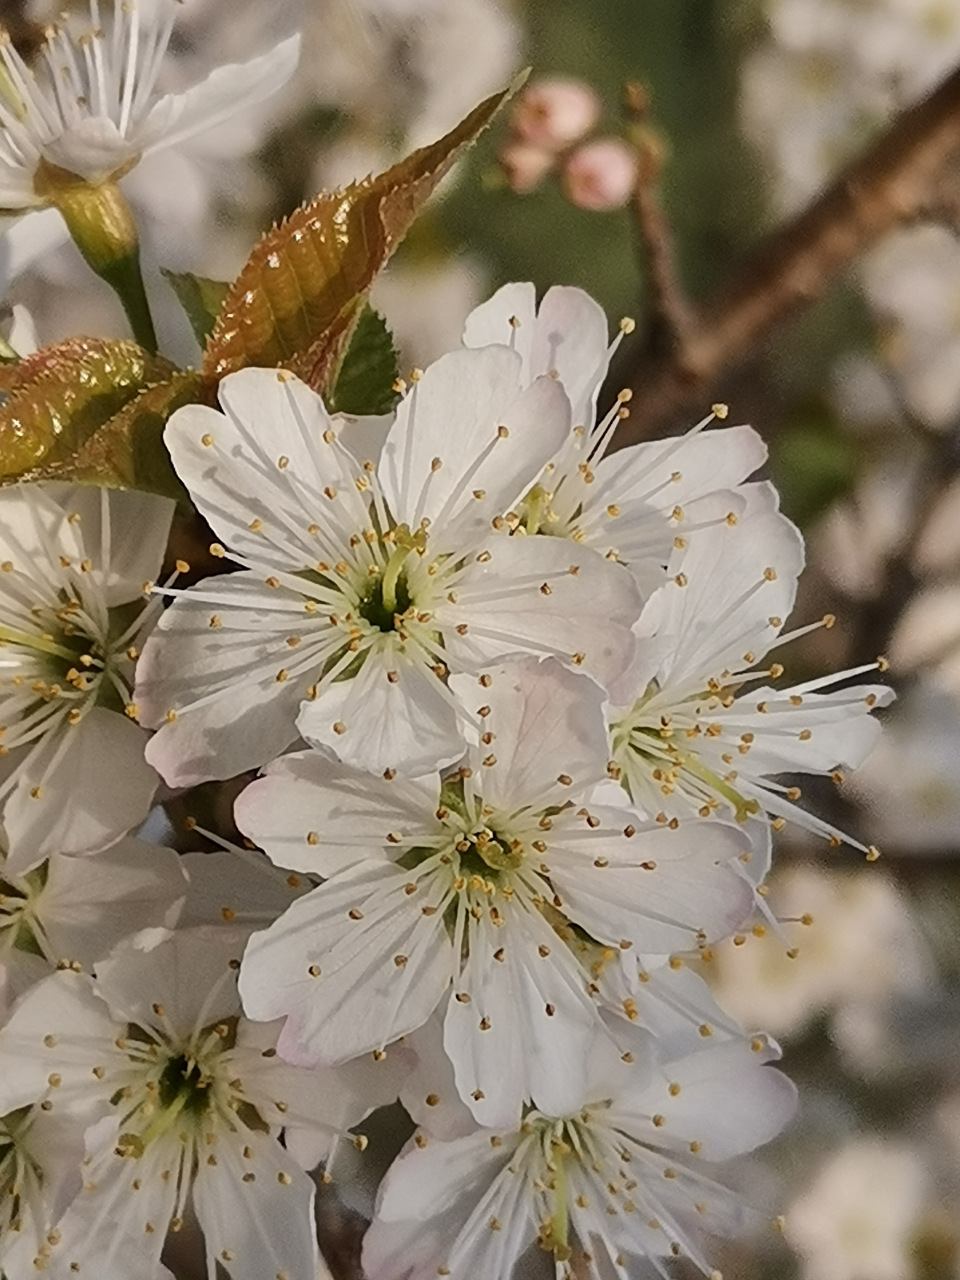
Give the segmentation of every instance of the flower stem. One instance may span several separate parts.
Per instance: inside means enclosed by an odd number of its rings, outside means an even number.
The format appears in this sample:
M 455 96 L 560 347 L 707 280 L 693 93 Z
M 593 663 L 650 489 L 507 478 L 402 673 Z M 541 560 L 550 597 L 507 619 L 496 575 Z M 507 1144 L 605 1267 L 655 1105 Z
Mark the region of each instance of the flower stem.
M 49 203 L 59 209 L 79 250 L 94 272 L 115 291 L 124 309 L 137 342 L 151 354 L 156 354 L 158 344 L 141 271 L 137 228 L 130 208 L 115 182 L 109 181 L 93 185 L 42 160 L 35 178 L 35 188 Z

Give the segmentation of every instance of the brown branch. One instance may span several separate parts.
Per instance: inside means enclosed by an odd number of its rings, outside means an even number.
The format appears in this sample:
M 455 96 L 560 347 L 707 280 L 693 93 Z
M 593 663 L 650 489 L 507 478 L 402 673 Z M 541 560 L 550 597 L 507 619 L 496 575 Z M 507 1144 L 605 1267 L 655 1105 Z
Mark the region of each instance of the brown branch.
M 631 204 L 638 242 L 642 252 L 649 293 L 646 340 L 648 349 L 683 366 L 686 362 L 687 343 L 695 330 L 695 315 L 680 281 L 672 228 L 660 202 L 659 179 L 663 168 L 664 150 L 661 140 L 648 123 L 650 102 L 646 88 L 637 82 L 627 86 L 623 109 L 628 123 L 628 134 L 636 152 L 637 164 L 636 184 Z
M 726 284 L 698 308 L 681 352 L 664 352 L 648 339 L 619 377 L 633 389 L 630 418 L 621 429 L 617 443 L 624 444 L 664 433 L 706 396 L 721 376 L 728 375 L 786 320 L 821 296 L 836 276 L 893 226 L 919 215 L 931 205 L 939 176 L 952 155 L 960 151 L 960 71 L 958 67 L 929 97 L 902 113 L 882 136 L 797 217 L 771 233 L 750 253 Z

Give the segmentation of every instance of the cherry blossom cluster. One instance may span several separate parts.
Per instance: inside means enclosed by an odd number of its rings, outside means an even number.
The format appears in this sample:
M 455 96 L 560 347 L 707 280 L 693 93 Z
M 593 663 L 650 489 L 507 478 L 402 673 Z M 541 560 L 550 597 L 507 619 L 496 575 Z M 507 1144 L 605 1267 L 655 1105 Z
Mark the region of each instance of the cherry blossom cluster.
M 363 1257 L 369 1280 L 510 1276 L 520 1256 L 539 1243 L 562 1276 L 664 1275 L 677 1255 L 712 1273 L 709 1236 L 737 1231 L 750 1213 L 710 1168 L 775 1136 L 793 1112 L 794 1088 L 774 1067 L 777 1044 L 720 1009 L 699 971 L 713 946 L 763 915 L 772 833 L 790 819 L 836 843 L 842 834 L 801 807 L 789 776 L 855 767 L 872 747 L 888 688 L 850 682 L 861 670 L 785 687 L 779 653 L 803 561 L 802 542 L 768 483 L 751 479 L 766 451 L 752 428 L 723 426 L 723 406 L 683 437 L 606 452 L 630 397 L 598 416 L 598 396 L 614 348 L 602 310 L 579 289 L 507 285 L 468 318 L 461 347 L 409 380 L 393 413 L 373 419 L 331 414 L 318 394 L 284 370 L 248 368 L 222 380 L 218 409 L 190 404 L 172 415 L 164 437 L 177 473 L 212 530 L 223 571 L 178 586 L 186 564 L 163 570 L 174 503 L 136 493 L 30 484 L 0 490 L 0 992 L 0 1268 L 5 1276 L 150 1280 L 169 1275 L 162 1250 L 181 1230 L 202 1232 L 209 1280 L 308 1280 L 324 1271 L 314 1226 L 312 1170 L 335 1182 L 342 1145 L 364 1146 L 363 1119 L 399 1097 L 412 1134 L 381 1186 Z M 183 856 L 161 845 L 164 801 L 235 778 L 235 823 L 247 843 Z

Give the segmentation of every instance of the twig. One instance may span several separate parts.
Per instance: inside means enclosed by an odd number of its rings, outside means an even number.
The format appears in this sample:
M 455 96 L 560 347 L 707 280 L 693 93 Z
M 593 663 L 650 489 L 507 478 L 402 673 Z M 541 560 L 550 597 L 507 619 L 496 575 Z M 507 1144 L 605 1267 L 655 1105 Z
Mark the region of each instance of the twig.
M 621 428 L 620 445 L 665 433 L 698 400 L 705 398 L 719 377 L 729 374 L 787 319 L 819 297 L 838 274 L 888 230 L 928 208 L 935 197 L 937 181 L 950 157 L 960 150 L 960 71 L 958 67 L 928 98 L 906 110 L 864 154 L 847 167 L 829 188 L 799 215 L 764 239 L 716 295 L 698 307 L 679 360 L 676 352 L 663 353 L 647 345 L 626 355 L 617 374 L 617 385 L 632 386 L 631 419 Z
M 631 204 L 639 243 L 644 256 L 650 296 L 646 319 L 645 347 L 649 351 L 656 351 L 666 358 L 672 358 L 681 368 L 686 364 L 688 342 L 695 329 L 695 317 L 680 280 L 672 230 L 661 204 L 658 185 L 663 165 L 663 144 L 648 123 L 650 101 L 646 88 L 641 83 L 628 84 L 625 92 L 624 109 L 628 124 L 628 134 L 637 154 L 637 179 Z

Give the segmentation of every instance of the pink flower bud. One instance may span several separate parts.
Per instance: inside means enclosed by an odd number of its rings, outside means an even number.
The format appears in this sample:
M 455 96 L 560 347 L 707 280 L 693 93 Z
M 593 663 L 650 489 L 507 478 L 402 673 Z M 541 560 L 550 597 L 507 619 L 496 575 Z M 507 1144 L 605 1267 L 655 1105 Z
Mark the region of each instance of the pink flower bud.
M 588 143 L 578 148 L 565 162 L 562 177 L 562 185 L 567 198 L 578 208 L 595 211 L 605 211 L 624 207 L 635 188 L 637 167 L 636 157 L 626 143 L 613 138 Z
M 509 186 L 517 194 L 526 194 L 535 189 L 554 165 L 554 155 L 538 147 L 522 142 L 512 142 L 501 149 L 499 160 Z
M 596 124 L 601 112 L 601 103 L 595 92 L 585 83 L 571 79 L 552 79 L 534 82 L 519 97 L 513 109 L 512 122 L 514 130 L 523 141 L 548 150 L 559 151 L 581 138 Z

